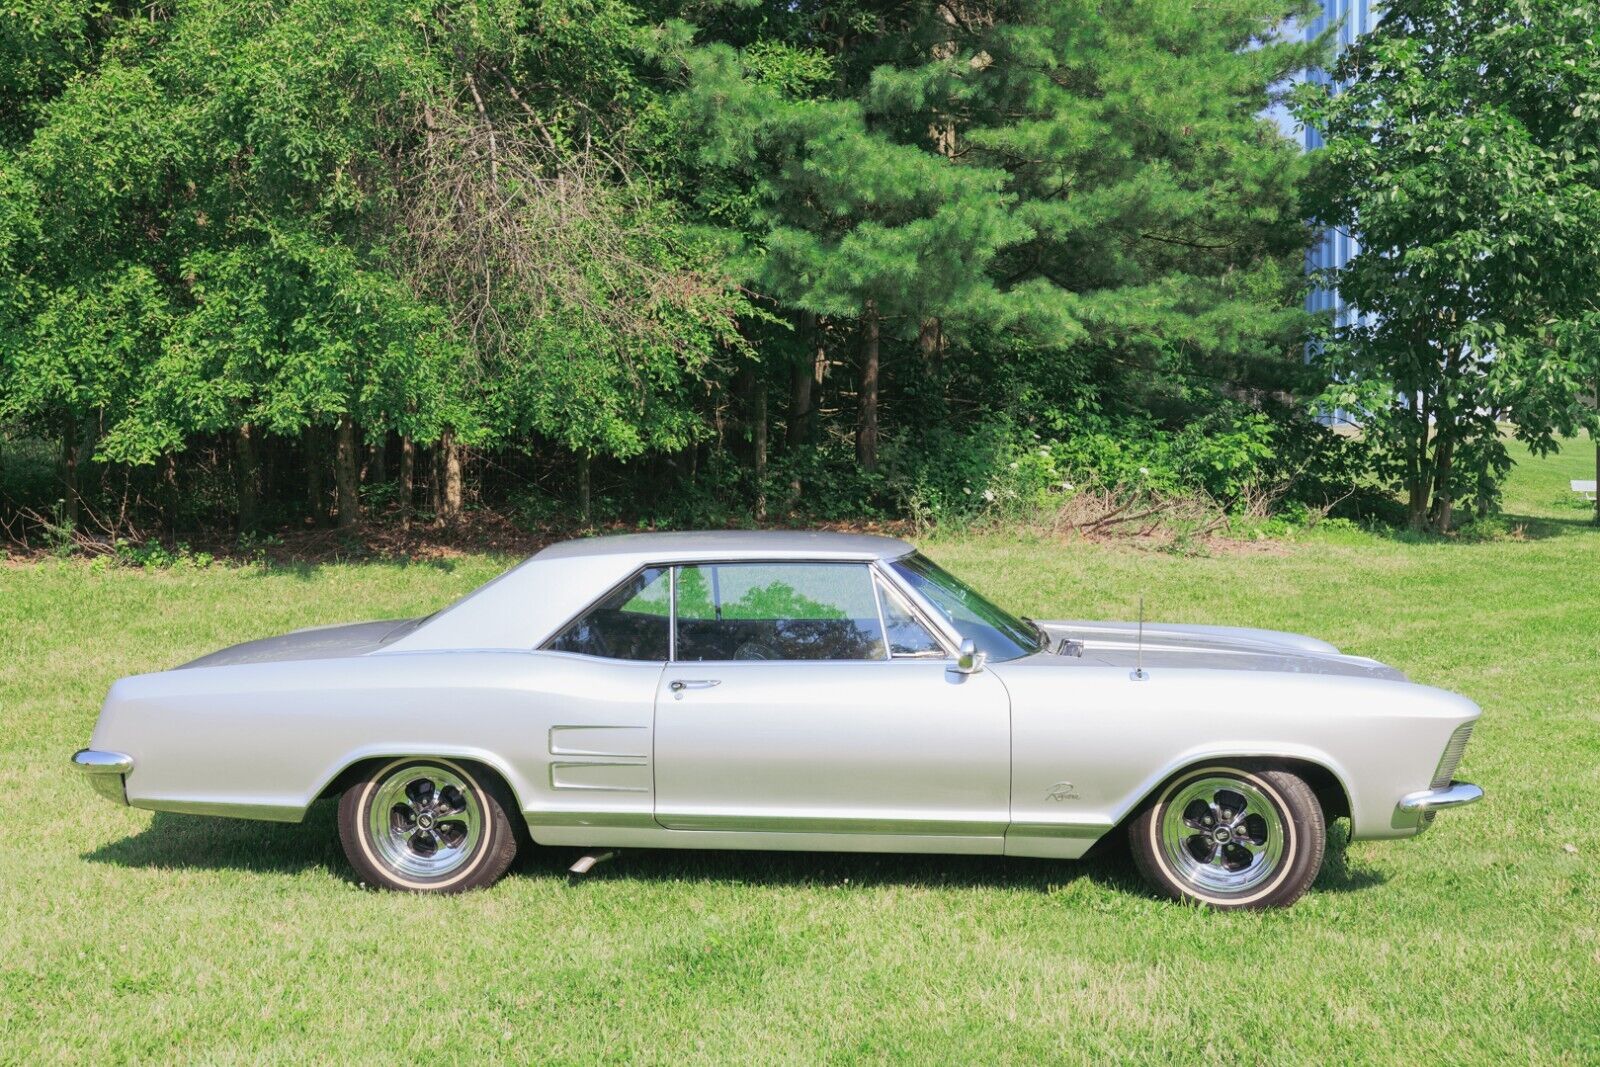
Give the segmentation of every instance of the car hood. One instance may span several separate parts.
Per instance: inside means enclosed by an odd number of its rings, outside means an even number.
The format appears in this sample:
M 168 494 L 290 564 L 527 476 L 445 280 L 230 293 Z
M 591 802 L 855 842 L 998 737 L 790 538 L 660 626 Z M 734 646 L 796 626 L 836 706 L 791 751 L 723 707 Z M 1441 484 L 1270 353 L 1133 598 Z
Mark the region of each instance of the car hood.
M 362 655 L 373 651 L 415 628 L 423 620 L 419 619 L 386 620 L 305 628 L 286 634 L 246 642 L 222 649 L 181 665 L 180 669 L 252 663 L 338 658 Z
M 1064 638 L 1083 645 L 1083 662 L 1132 667 L 1141 663 L 1145 667 L 1260 671 L 1341 675 L 1405 681 L 1403 672 L 1373 659 L 1340 654 L 1336 646 L 1310 637 L 1277 631 L 1179 624 L 1143 623 L 1141 640 L 1139 623 L 1075 620 L 1040 622 L 1055 643 Z

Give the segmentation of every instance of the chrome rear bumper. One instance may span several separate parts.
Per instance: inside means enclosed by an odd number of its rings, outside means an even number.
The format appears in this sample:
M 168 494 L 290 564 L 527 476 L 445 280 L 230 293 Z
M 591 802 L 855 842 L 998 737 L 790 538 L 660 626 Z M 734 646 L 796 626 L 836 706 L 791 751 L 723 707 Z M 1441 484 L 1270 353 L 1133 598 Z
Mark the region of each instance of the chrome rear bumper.
M 1480 787 L 1466 782 L 1452 781 L 1449 786 L 1439 789 L 1432 789 L 1409 794 L 1400 799 L 1399 806 L 1401 811 L 1410 813 L 1421 812 L 1426 813 L 1475 803 L 1483 798 L 1484 792 Z
M 72 763 L 87 779 L 92 788 L 101 795 L 121 805 L 128 805 L 123 776 L 133 768 L 132 757 L 120 753 L 87 749 L 81 749 L 72 758 Z

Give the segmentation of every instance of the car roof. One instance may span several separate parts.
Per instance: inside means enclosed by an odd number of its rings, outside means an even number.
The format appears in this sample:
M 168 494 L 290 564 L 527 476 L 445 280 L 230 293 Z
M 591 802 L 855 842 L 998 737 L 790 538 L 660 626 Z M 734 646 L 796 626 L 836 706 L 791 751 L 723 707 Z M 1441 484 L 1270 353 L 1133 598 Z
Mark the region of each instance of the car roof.
M 471 649 L 535 649 L 588 605 L 646 566 L 674 563 L 737 561 L 831 560 L 860 562 L 897 558 L 913 551 L 912 545 L 889 537 L 808 531 L 729 531 L 723 530 L 593 537 L 554 544 L 421 623 L 416 629 L 385 646 L 383 653 Z
M 855 560 L 893 559 L 915 551 L 910 544 L 891 537 L 818 531 L 761 530 L 751 531 L 717 530 L 615 535 L 578 539 L 552 544 L 535 555 L 533 560 L 546 560 L 628 556 L 641 565 L 648 563 L 749 559 L 756 560 L 814 559 Z

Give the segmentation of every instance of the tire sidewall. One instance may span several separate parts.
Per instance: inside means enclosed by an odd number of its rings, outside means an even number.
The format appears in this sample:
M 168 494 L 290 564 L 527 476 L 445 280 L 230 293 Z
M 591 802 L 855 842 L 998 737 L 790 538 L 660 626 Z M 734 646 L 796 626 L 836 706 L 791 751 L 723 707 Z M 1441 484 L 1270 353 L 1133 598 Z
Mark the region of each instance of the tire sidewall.
M 340 801 L 339 826 L 341 839 L 348 858 L 364 882 L 385 888 L 409 891 L 445 893 L 461 891 L 490 883 L 503 873 L 516 846 L 511 826 L 496 791 L 485 782 L 485 775 L 448 758 L 416 756 L 396 759 L 381 766 L 345 792 Z M 467 783 L 483 812 L 484 830 L 470 859 L 459 868 L 438 878 L 419 878 L 399 873 L 380 859 L 371 842 L 369 812 L 373 798 L 381 784 L 407 766 L 440 766 L 458 775 Z
M 1149 881 L 1169 896 L 1219 909 L 1242 909 L 1280 906 L 1291 903 L 1306 891 L 1321 865 L 1323 820 L 1314 796 L 1302 780 L 1285 772 L 1252 769 L 1233 764 L 1211 764 L 1189 769 L 1171 779 L 1131 827 L 1131 842 L 1136 863 Z M 1171 798 L 1186 785 L 1200 777 L 1232 777 L 1261 791 L 1274 808 L 1284 832 L 1284 850 L 1277 869 L 1265 882 L 1236 893 L 1221 893 L 1199 887 L 1174 870 L 1161 844 L 1161 824 Z

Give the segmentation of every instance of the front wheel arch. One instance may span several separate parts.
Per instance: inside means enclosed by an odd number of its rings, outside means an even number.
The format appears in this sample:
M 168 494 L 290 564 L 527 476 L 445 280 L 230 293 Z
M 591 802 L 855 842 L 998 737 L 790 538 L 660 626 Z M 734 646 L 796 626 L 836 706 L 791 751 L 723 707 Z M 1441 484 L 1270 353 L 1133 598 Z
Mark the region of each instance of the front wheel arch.
M 1352 818 L 1353 808 L 1348 790 L 1340 776 L 1325 764 L 1301 756 L 1280 756 L 1268 754 L 1231 755 L 1224 752 L 1192 758 L 1160 777 L 1125 814 L 1108 835 L 1124 830 L 1127 824 L 1145 812 L 1167 786 L 1174 780 L 1199 768 L 1218 763 L 1229 764 L 1250 770 L 1282 770 L 1302 778 L 1311 788 L 1329 825 L 1337 818 Z

